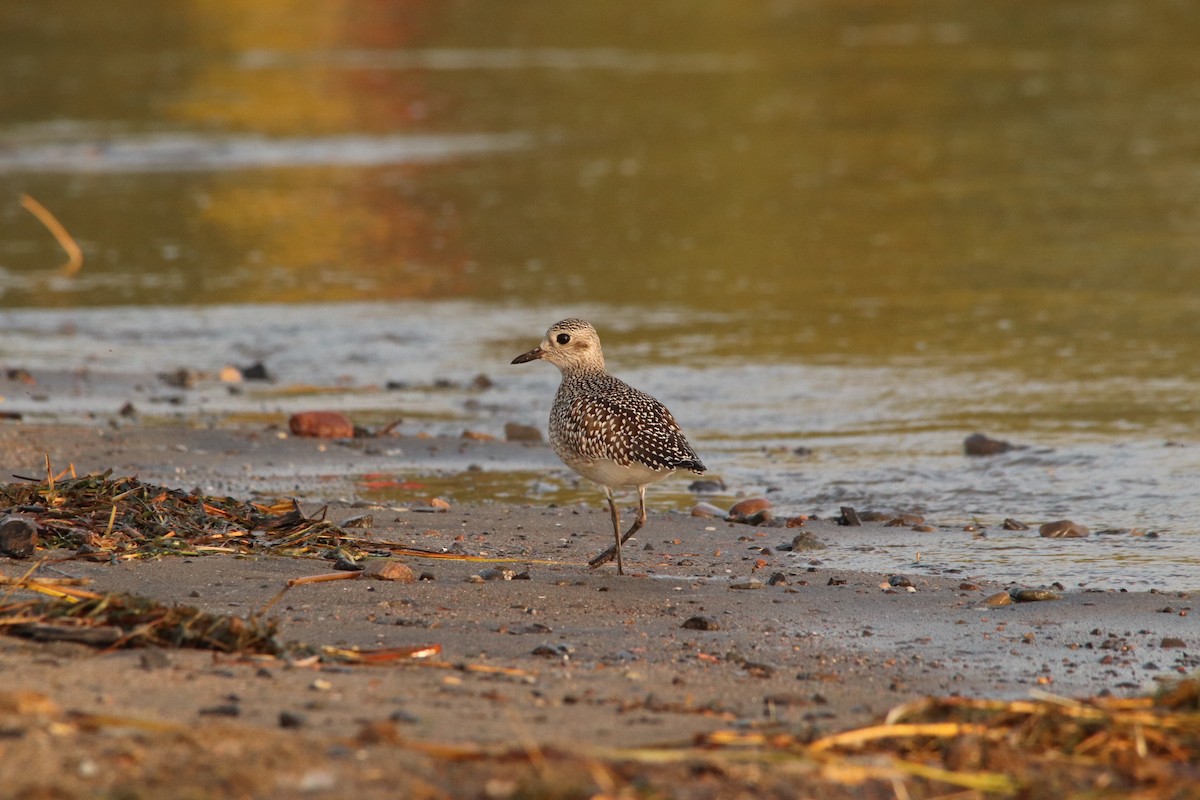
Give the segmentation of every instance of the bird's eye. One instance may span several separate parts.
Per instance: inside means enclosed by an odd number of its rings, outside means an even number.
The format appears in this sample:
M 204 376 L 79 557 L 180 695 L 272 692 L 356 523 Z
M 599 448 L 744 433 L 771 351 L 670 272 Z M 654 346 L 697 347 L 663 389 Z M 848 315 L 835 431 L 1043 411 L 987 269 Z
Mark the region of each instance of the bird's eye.
M 556 338 L 557 343 L 561 345 L 565 345 L 569 342 L 571 338 L 569 334 L 563 333 L 559 333 Z

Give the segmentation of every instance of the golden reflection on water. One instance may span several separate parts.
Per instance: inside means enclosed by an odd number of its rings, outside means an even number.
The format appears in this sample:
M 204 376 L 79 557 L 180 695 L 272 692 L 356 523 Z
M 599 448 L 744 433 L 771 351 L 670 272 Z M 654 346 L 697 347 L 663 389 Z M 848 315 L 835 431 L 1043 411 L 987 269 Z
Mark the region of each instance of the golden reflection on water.
M 204 0 L 166 11 L 116 3 L 110 12 L 134 20 L 122 29 L 62 1 L 20 10 L 0 77 L 22 88 L 29 63 L 50 80 L 45 91 L 20 90 L 1 134 L 19 145 L 50 120 L 74 121 L 51 135 L 97 140 L 171 130 L 221 136 L 252 133 L 270 137 L 521 132 L 536 142 L 529 151 L 428 163 L 245 169 L 141 175 L 0 172 L 0 191 L 29 191 L 55 210 L 85 245 L 87 273 L 75 289 L 29 277 L 56 258 L 44 234 L 6 210 L 0 265 L 12 278 L 0 300 L 6 306 L 471 298 L 572 308 L 586 301 L 623 315 L 666 306 L 683 311 L 678 325 L 712 358 L 751 353 L 791 361 L 960 363 L 1039 377 L 1196 379 L 1200 365 L 1200 176 L 1197 172 L 1200 18 L 1169 2 L 1053 2 L 1025 8 L 946 3 L 586 4 L 427 2 L 233 3 Z

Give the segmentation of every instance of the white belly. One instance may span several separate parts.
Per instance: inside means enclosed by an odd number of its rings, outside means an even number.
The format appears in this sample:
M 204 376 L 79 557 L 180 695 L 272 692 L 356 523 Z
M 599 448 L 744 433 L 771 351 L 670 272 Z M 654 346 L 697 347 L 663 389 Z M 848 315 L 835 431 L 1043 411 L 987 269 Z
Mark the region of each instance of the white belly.
M 635 462 L 625 467 L 607 459 L 586 460 L 576 459 L 564 459 L 564 463 L 579 474 L 599 484 L 610 487 L 634 487 L 653 483 L 672 475 L 675 470 L 667 469 L 656 470 Z

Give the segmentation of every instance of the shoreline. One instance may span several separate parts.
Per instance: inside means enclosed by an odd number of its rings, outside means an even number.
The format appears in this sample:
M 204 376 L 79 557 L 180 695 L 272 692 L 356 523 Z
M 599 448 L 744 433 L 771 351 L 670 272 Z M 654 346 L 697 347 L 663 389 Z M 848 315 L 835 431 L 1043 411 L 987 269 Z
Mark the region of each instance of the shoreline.
M 466 504 L 427 514 L 394 504 L 338 501 L 338 487 L 320 479 L 334 465 L 389 458 L 458 472 L 468 482 L 477 467 L 512 460 L 553 463 L 547 447 L 498 442 L 411 438 L 390 440 L 375 454 L 331 441 L 300 440 L 249 430 L 8 424 L 0 427 L 3 474 L 40 475 L 47 455 L 56 470 L 72 463 L 80 474 L 108 469 L 172 488 L 211 487 L 244 500 L 277 495 L 297 498 L 304 512 L 338 520 L 370 514 L 372 540 L 499 561 L 401 558 L 426 579 L 406 584 L 358 579 L 293 587 L 271 610 L 285 639 L 341 647 L 440 646 L 440 666 L 310 668 L 181 650 L 98 652 L 81 644 L 40 644 L 0 635 L 0 665 L 8 690 L 43 693 L 61 708 L 192 727 L 218 716 L 244 733 L 279 730 L 281 719 L 296 719 L 300 733 L 344 739 L 377 722 L 402 739 L 490 747 L 520 739 L 537 747 L 613 748 L 673 745 L 728 728 L 785 730 L 820 736 L 877 721 L 891 708 L 930 696 L 1020 698 L 1040 691 L 1068 697 L 1144 695 L 1163 679 L 1182 677 L 1200 667 L 1190 594 L 1179 592 L 1067 591 L 1057 600 L 992 607 L 985 600 L 1006 587 L 968 577 L 909 576 L 915 591 L 889 586 L 889 574 L 842 570 L 819 551 L 792 554 L 778 548 L 803 530 L 822 540 L 847 534 L 830 520 L 812 520 L 799 529 L 763 528 L 658 511 L 627 548 L 627 577 L 610 567 L 588 570 L 586 560 L 608 544 L 607 512 L 601 508 Z M 320 558 L 210 555 L 99 563 L 71 559 L 55 565 L 55 573 L 90 580 L 91 591 L 134 593 L 219 614 L 251 615 L 294 578 L 331 571 Z M 32 562 L 2 559 L 2 575 L 19 578 Z M 867 523 L 855 536 L 887 535 L 881 523 Z M 525 574 L 519 579 L 477 577 L 507 569 Z M 708 631 L 683 625 L 697 615 L 712 622 Z M 429 502 L 414 490 L 413 507 Z

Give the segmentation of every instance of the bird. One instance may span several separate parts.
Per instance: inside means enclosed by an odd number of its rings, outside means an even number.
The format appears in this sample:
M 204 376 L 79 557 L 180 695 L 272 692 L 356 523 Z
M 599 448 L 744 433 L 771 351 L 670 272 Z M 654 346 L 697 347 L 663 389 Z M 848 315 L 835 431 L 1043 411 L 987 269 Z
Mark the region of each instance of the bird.
M 561 380 L 549 416 L 549 437 L 553 449 L 566 466 L 604 488 L 610 510 L 616 544 L 588 562 L 593 569 L 616 557 L 618 574 L 624 574 L 621 545 L 646 524 L 646 487 L 684 469 L 701 475 L 706 469 L 669 410 L 657 399 L 626 384 L 607 372 L 598 333 L 590 323 L 578 318 L 568 318 L 551 325 L 539 346 L 512 359 L 512 365 L 542 360 L 552 363 L 561 371 Z M 638 495 L 638 514 L 631 528 L 622 535 L 614 490 L 636 488 Z

